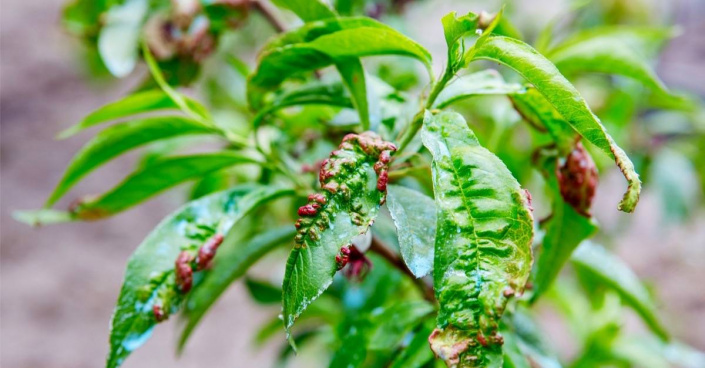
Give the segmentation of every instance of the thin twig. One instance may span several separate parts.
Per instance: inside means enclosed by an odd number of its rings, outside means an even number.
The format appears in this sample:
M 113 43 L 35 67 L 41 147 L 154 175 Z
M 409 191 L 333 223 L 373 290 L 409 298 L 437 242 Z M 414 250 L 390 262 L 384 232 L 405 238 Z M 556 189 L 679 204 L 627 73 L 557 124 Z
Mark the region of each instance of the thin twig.
M 373 236 L 369 250 L 377 254 L 386 260 L 392 265 L 410 277 L 423 294 L 424 298 L 430 302 L 435 303 L 436 301 L 435 295 L 432 287 L 426 283 L 423 279 L 419 279 L 412 273 L 403 260 L 377 237 Z
M 255 0 L 250 2 L 252 8 L 257 11 L 266 18 L 269 23 L 273 26 L 278 33 L 284 32 L 285 28 L 283 24 L 278 20 L 267 6 L 262 4 L 262 2 L 258 0 Z

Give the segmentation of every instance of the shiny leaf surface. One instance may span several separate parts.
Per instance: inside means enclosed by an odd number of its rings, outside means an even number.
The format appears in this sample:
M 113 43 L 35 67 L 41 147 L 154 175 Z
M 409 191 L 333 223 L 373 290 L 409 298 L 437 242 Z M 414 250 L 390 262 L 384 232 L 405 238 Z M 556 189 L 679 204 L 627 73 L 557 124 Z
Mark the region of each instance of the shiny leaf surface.
M 434 115 L 426 111 L 422 133 L 423 143 L 433 155 L 433 180 L 438 219 L 435 250 L 434 273 L 434 284 L 440 307 L 437 323 L 438 327 L 430 337 L 431 348 L 448 364 L 463 367 L 499 367 L 502 363 L 501 338 L 498 333 L 498 324 L 508 300 L 512 295 L 522 293 L 531 269 L 531 244 L 533 236 L 533 218 L 529 208 L 527 193 L 523 190 L 501 160 L 480 145 L 460 114 L 445 112 Z
M 144 343 L 150 336 L 155 325 L 180 309 L 186 293 L 179 288 L 175 268 L 175 260 L 183 251 L 195 253 L 209 239 L 217 235 L 225 235 L 243 217 L 252 210 L 267 201 L 293 193 L 285 189 L 260 187 L 251 185 L 240 187 L 210 195 L 189 203 L 161 222 L 147 237 L 131 257 L 128 263 L 124 282 L 111 323 L 110 350 L 107 361 L 107 368 L 113 368 L 119 366 L 129 354 Z
M 417 278 L 425 276 L 431 271 L 433 266 L 436 226 L 436 209 L 434 200 L 419 192 L 402 186 L 390 185 L 388 191 L 387 206 L 396 226 L 399 245 L 403 259 L 411 271 Z

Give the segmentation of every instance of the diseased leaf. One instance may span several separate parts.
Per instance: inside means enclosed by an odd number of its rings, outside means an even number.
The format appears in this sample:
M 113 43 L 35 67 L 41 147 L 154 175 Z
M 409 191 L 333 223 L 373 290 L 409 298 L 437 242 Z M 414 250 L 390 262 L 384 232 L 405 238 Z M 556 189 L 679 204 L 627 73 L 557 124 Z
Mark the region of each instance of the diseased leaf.
M 177 277 L 180 271 L 175 271 L 175 261 L 182 253 L 193 254 L 198 253 L 203 244 L 216 236 L 227 234 L 233 226 L 249 212 L 263 203 L 285 195 L 294 194 L 291 190 L 251 185 L 247 185 L 211 195 L 189 203 L 161 222 L 146 238 L 131 257 L 128 263 L 124 282 L 111 323 L 110 350 L 107 360 L 107 368 L 115 368 L 122 364 L 126 357 L 149 338 L 155 325 L 180 309 L 185 293 Z
M 213 261 L 213 267 L 204 273 L 203 278 L 189 295 L 184 306 L 182 325 L 180 327 L 181 331 L 177 351 L 182 351 L 188 339 L 195 328 L 212 305 L 233 282 L 244 275 L 251 265 L 258 261 L 261 257 L 277 247 L 290 242 L 295 233 L 294 226 L 287 226 L 268 230 L 243 242 L 237 242 L 241 238 L 235 238 L 236 242 L 228 241 L 230 237 L 226 238 L 217 253 Z M 278 290 L 276 302 L 281 300 L 281 290 Z M 281 321 L 278 321 L 277 327 L 280 328 Z
M 387 206 L 396 226 L 397 235 L 402 256 L 410 271 L 418 278 L 425 276 L 431 271 L 433 266 L 436 226 L 436 209 L 434 200 L 414 190 L 391 184 L 388 188 Z
M 554 65 L 528 45 L 518 40 L 501 36 L 490 36 L 482 43 L 478 42 L 468 55 L 469 60 L 484 59 L 502 63 L 515 70 L 536 87 L 536 88 L 571 125 L 582 136 L 613 158 L 628 182 L 628 189 L 619 205 L 619 209 L 626 212 L 632 212 L 637 204 L 641 187 L 641 183 L 632 163 L 622 149 L 618 147 L 599 120 L 592 112 L 583 98 L 567 79 L 563 77 Z
M 496 70 L 489 69 L 482 71 L 462 76 L 449 83 L 438 96 L 434 103 L 434 107 L 440 109 L 444 108 L 454 103 L 471 97 L 485 95 L 508 95 L 517 93 L 521 93 L 526 89 L 522 85 L 514 83 L 507 83 Z
M 248 100 L 252 108 L 256 110 L 262 107 L 262 101 L 266 93 L 274 90 L 285 80 L 295 75 L 315 70 L 354 58 L 376 55 L 403 55 L 417 58 L 430 70 L 431 55 L 421 46 L 392 28 L 368 18 L 336 18 L 313 23 L 275 39 L 266 46 L 259 58 L 257 69 L 248 81 Z
M 372 350 L 391 350 L 397 347 L 401 342 L 405 335 L 415 327 L 428 315 L 434 311 L 434 307 L 426 301 L 409 301 L 407 302 L 397 303 L 381 311 L 370 318 L 373 328 L 369 339 L 368 348 Z
M 74 135 L 83 130 L 102 123 L 128 117 L 132 115 L 161 110 L 170 109 L 177 109 L 180 107 L 175 104 L 167 94 L 161 90 L 148 90 L 129 95 L 120 100 L 108 104 L 96 110 L 88 115 L 79 123 L 61 132 L 57 136 L 58 139 L 64 139 Z M 200 104 L 196 101 L 185 96 L 182 97 L 192 109 L 199 109 Z
M 655 334 L 664 340 L 669 340 L 669 334 L 657 316 L 657 309 L 648 291 L 629 267 L 618 258 L 599 245 L 584 241 L 573 254 L 571 258 L 573 265 L 595 277 L 609 287 L 613 289 L 622 297 L 623 301 L 631 306 L 642 318 Z
M 78 218 L 85 220 L 92 220 L 106 217 L 127 209 L 155 195 L 164 190 L 190 179 L 198 178 L 220 169 L 238 164 L 259 162 L 249 157 L 230 152 L 174 157 L 165 159 L 136 171 L 110 191 L 94 199 L 85 199 L 72 210 Z
M 445 111 L 435 115 L 427 111 L 424 117 L 422 136 L 423 143 L 433 156 L 433 180 L 438 219 L 435 248 L 434 273 L 434 284 L 440 307 L 436 329 L 429 340 L 435 353 L 449 364 L 459 367 L 497 367 L 502 366 L 501 337 L 498 333 L 498 324 L 508 300 L 513 294 L 522 294 L 531 269 L 531 244 L 533 236 L 533 218 L 529 208 L 529 197 L 500 159 L 480 145 L 476 137 L 459 114 Z
M 390 366 L 390 368 L 418 368 L 423 366 L 434 358 L 432 351 L 428 348 L 428 337 L 432 332 L 434 328 L 433 323 L 427 323 L 429 322 L 423 324 L 421 328 L 416 332 L 407 346 L 395 357 Z
M 309 22 L 323 19 L 336 17 L 335 12 L 325 4 L 318 0 L 273 0 L 273 3 L 279 7 L 290 10 L 305 22 Z
M 280 303 L 282 294 L 281 288 L 273 285 L 267 282 L 246 277 L 245 279 L 245 283 L 250 295 L 255 301 L 261 304 L 271 304 Z M 291 235 L 287 240 L 294 234 L 293 226 L 290 230 Z
M 298 210 L 300 218 L 297 223 L 298 233 L 295 239 L 296 245 L 289 255 L 283 285 L 283 311 L 285 328 L 288 332 L 297 317 L 306 309 L 308 305 L 320 296 L 332 282 L 334 274 L 347 263 L 350 245 L 355 236 L 366 233 L 369 227 L 376 217 L 380 205 L 385 200 L 388 164 L 390 160 L 390 154 L 397 148 L 390 143 L 383 141 L 373 133 L 367 132 L 359 135 L 351 134 L 345 137 L 338 150 L 333 152 L 330 158 L 323 163 L 319 177 L 323 193 L 309 195 L 309 203 Z
M 658 44 L 669 36 L 669 32 L 662 30 L 651 30 L 640 28 L 614 27 L 601 27 L 580 32 L 559 45 L 547 54 L 548 57 L 562 73 L 569 74 L 580 72 L 592 72 L 621 75 L 635 79 L 657 92 L 667 95 L 671 94 L 648 63 L 648 51 L 643 49 L 643 43 L 652 42 Z
M 167 116 L 163 117 L 153 117 L 117 124 L 110 127 L 100 132 L 77 153 L 69 164 L 63 177 L 47 201 L 45 206 L 50 206 L 58 200 L 83 177 L 108 161 L 130 150 L 148 143 L 184 135 L 209 134 L 218 134 L 219 131 L 205 126 L 197 122 L 187 118 L 175 116 Z
M 137 62 L 141 29 L 148 10 L 148 4 L 147 0 L 126 0 L 124 3 L 112 6 L 105 15 L 104 25 L 102 28 L 98 37 L 98 49 L 102 59 L 110 73 L 117 77 L 124 77 L 131 73 Z

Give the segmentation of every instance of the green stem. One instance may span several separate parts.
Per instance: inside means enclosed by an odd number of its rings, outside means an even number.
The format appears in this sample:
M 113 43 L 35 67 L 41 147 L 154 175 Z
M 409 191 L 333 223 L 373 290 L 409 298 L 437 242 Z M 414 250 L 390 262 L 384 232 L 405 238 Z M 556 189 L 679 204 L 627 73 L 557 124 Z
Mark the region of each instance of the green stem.
M 423 118 L 426 109 L 430 109 L 440 93 L 445 87 L 448 82 L 452 79 L 454 75 L 453 68 L 448 64 L 440 80 L 435 83 L 427 100 L 423 109 L 418 113 L 417 113 L 405 132 L 401 139 L 398 150 L 396 151 L 395 156 L 399 157 L 402 152 L 406 149 L 408 145 L 414 138 L 423 124 Z

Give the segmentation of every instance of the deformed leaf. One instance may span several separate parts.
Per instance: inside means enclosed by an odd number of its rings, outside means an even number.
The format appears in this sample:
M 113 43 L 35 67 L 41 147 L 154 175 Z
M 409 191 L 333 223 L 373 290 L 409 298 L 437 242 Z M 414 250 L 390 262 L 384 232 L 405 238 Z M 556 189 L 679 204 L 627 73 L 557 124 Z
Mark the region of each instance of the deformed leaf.
M 292 190 L 251 185 L 246 185 L 210 195 L 189 203 L 162 221 L 147 237 L 137 249 L 128 262 L 125 279 L 111 323 L 110 350 L 107 360 L 107 368 L 115 368 L 122 364 L 126 357 L 149 338 L 155 325 L 180 309 L 185 293 L 177 281 L 179 271 L 175 271 L 175 261 L 184 251 L 188 254 L 198 253 L 203 244 L 214 237 L 226 235 L 234 225 L 249 212 L 263 203 L 285 195 L 293 194 Z
M 496 70 L 490 69 L 462 76 L 449 83 L 438 96 L 434 103 L 435 108 L 441 109 L 461 100 L 476 96 L 489 95 L 508 95 L 517 93 L 521 93 L 526 89 L 522 85 L 515 83 L 507 83 Z
M 293 226 L 270 229 L 243 242 L 233 242 L 227 237 L 213 260 L 213 267 L 204 273 L 204 276 L 187 298 L 182 316 L 183 320 L 178 346 L 178 351 L 182 350 L 191 334 L 205 314 L 231 283 L 243 276 L 249 267 L 263 256 L 273 249 L 289 242 L 296 232 Z M 281 289 L 277 294 L 277 301 L 281 300 Z M 278 329 L 281 322 L 279 320 Z
M 90 127 L 106 122 L 123 118 L 138 114 L 168 109 L 177 109 L 179 108 L 167 94 L 161 90 L 148 90 L 129 95 L 117 101 L 108 104 L 94 111 L 88 115 L 79 123 L 61 132 L 57 136 L 58 139 L 64 139 L 74 135 L 79 132 Z M 199 109 L 200 104 L 196 101 L 183 95 L 184 100 L 193 109 Z
M 133 173 L 121 183 L 111 190 L 94 199 L 87 198 L 83 200 L 72 209 L 77 217 L 84 220 L 93 220 L 103 218 L 124 210 L 137 204 L 164 190 L 190 179 L 198 178 L 220 169 L 238 164 L 249 163 L 259 163 L 259 161 L 240 154 L 229 152 L 171 157 L 145 167 Z
M 436 328 L 430 338 L 431 347 L 449 366 L 466 367 L 498 367 L 502 366 L 501 337 L 498 332 L 499 323 L 510 296 L 522 294 L 531 269 L 531 244 L 533 237 L 533 221 L 528 196 L 501 160 L 480 145 L 476 137 L 459 114 L 445 111 L 434 115 L 427 111 L 424 117 L 422 136 L 423 143 L 433 156 L 433 180 L 438 219 L 436 234 L 434 272 L 434 284 L 440 307 Z
M 658 317 L 657 309 L 648 291 L 629 267 L 618 258 L 601 246 L 586 241 L 581 244 L 571 257 L 573 265 L 581 270 L 590 274 L 618 293 L 625 303 L 629 304 L 642 318 L 651 329 L 663 340 L 669 340 L 669 335 L 666 328 L 662 324 Z
M 397 230 L 397 235 L 402 256 L 409 269 L 417 278 L 425 276 L 432 270 L 436 228 L 436 210 L 434 200 L 417 191 L 397 185 L 390 185 L 388 189 L 387 206 L 392 217 Z
M 391 143 L 383 141 L 373 133 L 367 132 L 359 135 L 351 134 L 345 137 L 338 150 L 333 151 L 330 158 L 323 163 L 319 177 L 323 193 L 312 194 L 309 198 L 309 203 L 297 210 L 300 217 L 297 223 L 298 233 L 295 238 L 296 244 L 288 258 L 283 285 L 283 312 L 285 328 L 288 332 L 297 317 L 332 284 L 334 274 L 347 263 L 351 243 L 354 237 L 367 232 L 371 223 L 375 220 L 380 204 L 384 203 L 386 192 L 388 163 L 392 152 L 397 149 Z
M 110 127 L 100 132 L 75 155 L 61 180 L 47 201 L 45 206 L 50 206 L 58 200 L 83 177 L 103 164 L 127 151 L 148 143 L 184 135 L 209 134 L 218 134 L 219 131 L 187 118 L 176 116 L 165 116 L 163 117 L 153 117 L 117 124 Z
M 641 187 L 641 183 L 632 163 L 622 149 L 615 142 L 575 88 L 558 70 L 551 62 L 528 45 L 518 40 L 501 36 L 490 36 L 483 43 L 478 42 L 468 55 L 470 61 L 478 59 L 484 59 L 502 63 L 515 70 L 536 87 L 536 88 L 580 135 L 613 158 L 628 182 L 628 189 L 619 205 L 619 209 L 626 212 L 632 212 L 637 204 Z

